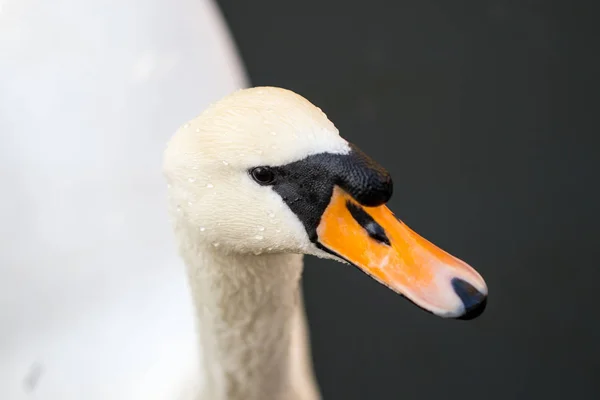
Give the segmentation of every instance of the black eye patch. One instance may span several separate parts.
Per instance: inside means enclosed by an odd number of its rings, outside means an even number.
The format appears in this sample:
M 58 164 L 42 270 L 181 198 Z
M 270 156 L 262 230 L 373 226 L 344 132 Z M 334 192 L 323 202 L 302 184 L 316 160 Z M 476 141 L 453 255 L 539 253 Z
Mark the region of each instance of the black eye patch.
M 303 223 L 311 241 L 316 243 L 317 239 L 316 231 L 322 215 L 329 204 L 335 184 L 343 189 L 361 205 L 370 206 L 378 206 L 388 201 L 392 194 L 393 184 L 389 173 L 355 146 L 351 144 L 351 151 L 347 154 L 341 154 L 323 153 L 309 156 L 301 160 L 284 165 L 268 167 L 256 167 L 249 171 L 255 180 L 261 184 L 263 179 L 267 181 L 270 176 L 263 168 L 269 168 L 274 177 L 270 184 L 274 191 L 278 193 L 284 201 Z M 259 177 L 255 177 L 253 172 L 260 168 L 256 173 Z

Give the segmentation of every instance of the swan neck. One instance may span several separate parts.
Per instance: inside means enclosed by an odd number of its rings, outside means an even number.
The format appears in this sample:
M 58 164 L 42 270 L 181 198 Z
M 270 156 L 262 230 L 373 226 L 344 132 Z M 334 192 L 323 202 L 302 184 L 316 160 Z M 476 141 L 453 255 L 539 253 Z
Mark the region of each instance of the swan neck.
M 277 254 L 256 256 L 227 254 L 216 249 L 201 249 L 186 261 L 197 315 L 202 352 L 201 365 L 206 375 L 203 398 L 214 400 L 261 399 L 271 398 L 296 399 L 294 392 L 299 380 L 306 379 L 297 375 L 306 375 L 308 371 L 294 371 L 294 364 L 300 360 L 292 360 L 298 346 L 293 336 L 298 327 L 298 319 L 304 318 L 299 285 L 302 269 L 302 256 L 294 254 Z M 303 342 L 301 338 L 300 345 L 306 347 Z

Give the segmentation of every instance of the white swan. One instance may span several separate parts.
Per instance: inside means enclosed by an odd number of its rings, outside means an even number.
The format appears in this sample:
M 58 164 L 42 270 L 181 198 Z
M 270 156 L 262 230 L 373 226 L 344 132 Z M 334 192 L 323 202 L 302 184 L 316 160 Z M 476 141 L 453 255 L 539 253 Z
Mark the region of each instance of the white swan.
M 428 311 L 444 317 L 472 319 L 484 310 L 488 289 L 482 277 L 470 267 L 419 236 L 395 218 L 384 204 L 391 196 L 392 184 L 388 173 L 338 135 L 338 131 L 321 110 L 299 95 L 284 89 L 261 87 L 238 91 L 213 105 L 175 134 L 165 151 L 164 170 L 168 181 L 170 210 L 181 254 L 186 264 L 194 299 L 203 353 L 201 363 L 207 378 L 200 399 L 221 400 L 318 399 L 319 395 L 312 375 L 299 286 L 303 253 L 354 264 L 376 279 Z

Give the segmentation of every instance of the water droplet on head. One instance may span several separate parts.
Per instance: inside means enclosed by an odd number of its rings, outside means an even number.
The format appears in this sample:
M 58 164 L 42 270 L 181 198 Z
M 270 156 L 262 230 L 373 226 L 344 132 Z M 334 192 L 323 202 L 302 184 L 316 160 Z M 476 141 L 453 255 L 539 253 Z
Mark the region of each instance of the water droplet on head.
M 220 243 L 216 242 L 215 242 L 211 244 L 215 247 L 219 247 Z
M 259 250 L 256 250 L 252 253 L 255 255 L 261 255 L 262 253 L 263 252 Z
M 274 249 L 272 247 L 267 247 L 269 248 L 266 250 L 271 251 Z
M 208 188 L 212 188 L 215 186 L 213 184 L 209 183 L 205 186 Z
M 226 161 L 224 160 L 222 161 L 223 165 L 227 165 L 226 166 L 230 164 Z
M 188 205 L 191 206 L 194 204 L 190 201 L 188 201 Z
M 203 232 L 207 229 L 205 227 L 201 227 L 198 229 L 202 232 Z
M 191 177 L 187 179 L 189 180 L 188 181 L 192 183 L 196 181 L 196 179 L 192 177 Z
M 275 229 L 276 234 L 277 233 L 280 233 L 281 231 L 281 229 Z
M 257 235 L 256 234 L 255 239 L 260 240 L 264 239 L 263 238 L 263 236 L 261 235 Z

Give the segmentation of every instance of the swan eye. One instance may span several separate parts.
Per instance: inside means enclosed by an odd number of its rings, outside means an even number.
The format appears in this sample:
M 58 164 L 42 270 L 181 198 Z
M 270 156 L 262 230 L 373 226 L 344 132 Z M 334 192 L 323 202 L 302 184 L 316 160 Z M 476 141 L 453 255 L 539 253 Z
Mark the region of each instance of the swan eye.
M 273 182 L 275 178 L 275 176 L 273 172 L 270 168 L 266 167 L 256 167 L 251 170 L 251 174 L 254 180 L 260 184 L 264 185 L 269 184 Z

